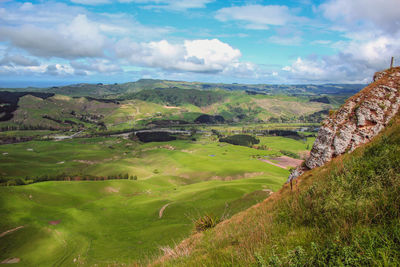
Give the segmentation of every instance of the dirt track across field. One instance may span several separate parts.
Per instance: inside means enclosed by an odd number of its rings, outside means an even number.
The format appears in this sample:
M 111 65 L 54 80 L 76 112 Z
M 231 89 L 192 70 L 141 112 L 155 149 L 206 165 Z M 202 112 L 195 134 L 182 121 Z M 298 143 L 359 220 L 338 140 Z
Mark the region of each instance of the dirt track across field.
M 19 263 L 20 261 L 20 259 L 18 258 L 9 258 L 7 259 L 6 259 L 0 262 L 0 264 L 8 264 Z
M 25 226 L 18 226 L 18 227 L 11 229 L 0 234 L 0 238 L 4 236 L 20 229 L 24 227 Z
M 166 204 L 160 209 L 159 214 L 159 218 L 162 218 L 164 210 L 167 209 L 165 208 L 171 204 L 172 203 L 167 203 L 169 204 Z

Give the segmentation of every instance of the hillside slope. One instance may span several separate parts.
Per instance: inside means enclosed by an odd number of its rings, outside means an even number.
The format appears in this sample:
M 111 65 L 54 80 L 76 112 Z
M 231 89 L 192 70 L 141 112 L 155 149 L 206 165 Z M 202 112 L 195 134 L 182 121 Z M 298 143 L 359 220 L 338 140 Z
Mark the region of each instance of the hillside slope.
M 165 256 L 152 265 L 173 266 L 323 266 L 334 266 L 398 266 L 400 262 L 400 115 L 397 113 L 382 131 L 367 144 L 362 145 L 352 152 L 337 156 L 324 165 L 306 172 L 295 180 L 292 185 L 288 184 L 263 202 L 221 223 L 214 228 L 193 236 L 181 243 L 174 249 L 168 250 Z

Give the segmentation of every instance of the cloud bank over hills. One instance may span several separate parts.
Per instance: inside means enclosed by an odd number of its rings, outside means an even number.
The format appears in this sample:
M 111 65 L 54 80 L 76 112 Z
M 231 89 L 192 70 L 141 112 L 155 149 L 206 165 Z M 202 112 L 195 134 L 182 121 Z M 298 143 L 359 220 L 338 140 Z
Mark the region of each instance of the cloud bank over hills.
M 180 1 L 156 0 L 73 0 L 59 3 L 47 1 L 35 2 L 4 1 L 0 3 L 0 82 L 21 79 L 30 80 L 72 80 L 113 82 L 135 80 L 141 78 L 161 78 L 208 81 L 264 83 L 349 82 L 368 82 L 373 72 L 387 67 L 391 56 L 400 57 L 400 2 L 396 0 L 379 1 L 365 0 L 346 1 L 342 0 L 332 0 L 321 3 L 306 1 L 290 5 L 284 2 L 272 5 L 265 3 L 232 5 L 222 1 L 202 0 Z

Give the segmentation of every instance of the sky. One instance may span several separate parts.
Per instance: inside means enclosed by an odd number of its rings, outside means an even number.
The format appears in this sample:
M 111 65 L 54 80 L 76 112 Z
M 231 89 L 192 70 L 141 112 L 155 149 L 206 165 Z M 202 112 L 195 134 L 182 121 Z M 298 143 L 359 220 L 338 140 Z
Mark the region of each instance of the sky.
M 112 0 L 16 1 L 0 0 L 0 87 L 35 86 L 48 86 L 83 82 L 96 83 L 123 83 L 144 78 L 209 82 L 288 84 L 311 83 L 366 83 L 371 81 L 373 73 L 388 67 L 392 56 L 400 62 L 400 0 L 308 0 L 286 1 L 270 0 L 266 1 L 172 0 Z

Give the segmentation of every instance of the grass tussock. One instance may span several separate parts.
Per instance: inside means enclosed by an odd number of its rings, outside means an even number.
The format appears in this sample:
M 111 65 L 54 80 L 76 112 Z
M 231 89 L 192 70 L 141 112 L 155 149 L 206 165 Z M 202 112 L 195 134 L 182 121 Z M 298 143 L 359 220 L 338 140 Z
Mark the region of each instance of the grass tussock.
M 397 115 L 385 130 L 369 144 L 358 149 L 351 154 L 342 155 L 324 166 L 308 172 L 299 179 L 292 189 L 287 185 L 263 202 L 219 224 L 213 229 L 203 232 L 203 236 L 190 239 L 192 243 L 189 256 L 171 258 L 165 257 L 155 264 L 163 266 L 400 266 L 400 115 Z
M 203 216 L 194 221 L 195 231 L 197 232 L 201 232 L 214 227 L 222 220 L 216 216 L 215 216 L 212 214 L 207 214 Z

